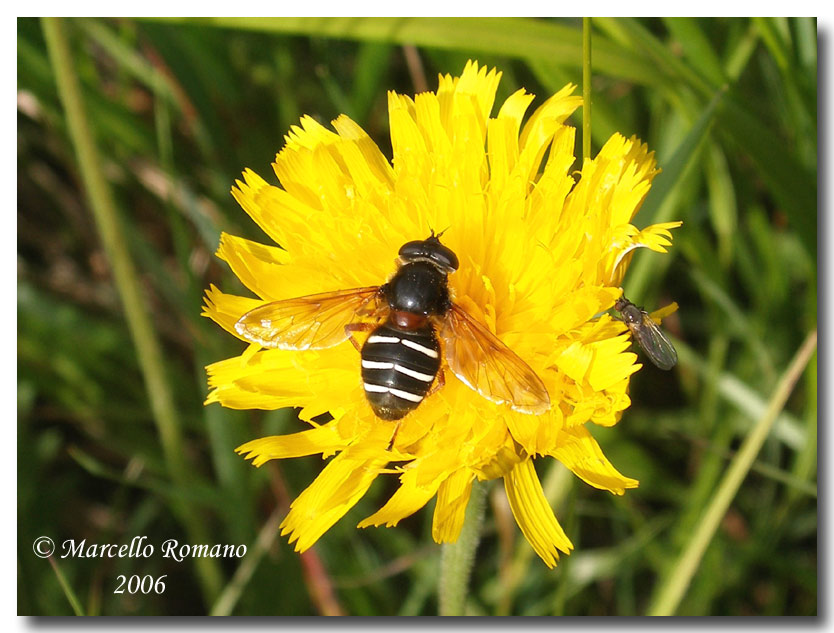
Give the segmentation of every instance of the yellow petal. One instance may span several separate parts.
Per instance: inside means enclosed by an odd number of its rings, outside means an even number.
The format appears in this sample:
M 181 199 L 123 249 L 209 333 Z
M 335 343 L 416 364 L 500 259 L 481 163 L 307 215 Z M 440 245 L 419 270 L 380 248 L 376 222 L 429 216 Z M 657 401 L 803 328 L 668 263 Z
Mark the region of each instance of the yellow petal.
M 286 144 L 285 149 L 289 151 L 298 151 L 302 149 L 312 149 L 320 145 L 334 143 L 338 141 L 338 136 L 324 127 L 313 118 L 304 114 L 300 120 L 301 126 L 291 126 L 289 133 L 285 137 Z
M 576 109 L 582 105 L 582 98 L 569 96 L 576 88 L 574 84 L 569 84 L 550 97 L 540 106 L 536 110 L 525 125 L 520 137 L 520 143 L 526 150 L 531 148 L 536 154 L 548 142 L 551 135 L 547 130 L 548 122 L 559 124 L 563 123 Z
M 459 469 L 443 481 L 437 493 L 437 501 L 433 517 L 432 530 L 433 539 L 438 543 L 448 543 L 455 542 L 458 538 L 464 522 L 465 512 L 470 497 L 472 482 L 475 476 L 467 469 Z
M 389 191 L 393 188 L 394 174 L 392 167 L 379 148 L 361 127 L 344 114 L 333 121 L 333 125 L 343 140 L 350 141 L 339 145 L 339 150 L 345 163 L 348 167 L 360 193 L 371 194 L 379 188 Z
M 577 86 L 569 84 L 560 91 L 546 100 L 533 114 L 525 125 L 520 137 L 521 153 L 519 160 L 519 176 L 530 183 L 534 180 L 545 152 L 553 139 L 563 128 L 563 123 L 582 103 L 582 98 L 569 96 Z
M 489 480 L 503 477 L 513 470 L 516 465 L 526 457 L 521 455 L 518 450 L 514 447 L 504 445 L 499 448 L 492 454 L 482 454 L 480 462 L 471 465 L 479 480 Z
M 248 442 L 235 449 L 237 453 L 252 461 L 253 465 L 258 467 L 273 459 L 282 459 L 319 454 L 326 458 L 347 447 L 347 442 L 339 434 L 335 425 L 327 425 L 287 435 L 265 437 Z
M 512 512 L 523 534 L 534 550 L 550 568 L 554 567 L 559 558 L 558 550 L 568 554 L 574 547 L 556 519 L 545 497 L 531 458 L 519 463 L 504 479 L 505 488 Z
M 332 459 L 311 485 L 294 500 L 290 510 L 281 525 L 281 535 L 289 535 L 289 543 L 295 543 L 296 551 L 303 552 L 313 545 L 317 539 L 356 504 L 388 461 L 385 445 L 390 432 L 384 425 L 379 425 L 348 449 Z M 377 456 L 370 455 L 375 447 Z
M 207 316 L 217 323 L 228 332 L 245 341 L 236 331 L 234 326 L 241 316 L 250 310 L 262 304 L 259 300 L 245 297 L 241 297 L 224 293 L 213 285 L 211 285 L 205 296 L 202 316 Z
M 489 120 L 488 127 L 488 153 L 490 164 L 490 187 L 500 191 L 506 186 L 506 182 L 516 165 L 520 153 L 518 136 L 522 118 L 527 108 L 533 100 L 534 95 L 528 94 L 523 89 L 519 89 L 505 101 L 500 110 L 497 118 Z M 528 184 L 525 177 L 524 188 Z
M 370 526 L 378 526 L 384 524 L 388 527 L 394 526 L 401 520 L 419 510 L 436 494 L 441 481 L 436 480 L 426 485 L 418 485 L 416 473 L 414 470 L 407 470 L 400 478 L 400 486 L 384 506 L 375 513 L 362 520 L 357 527 L 362 528 Z
M 441 76 L 441 84 L 438 90 L 438 96 L 441 101 L 452 101 L 452 107 L 442 108 L 447 114 L 444 123 L 447 130 L 452 131 L 464 121 L 475 121 L 480 132 L 480 138 L 484 139 L 486 127 L 486 121 L 492 109 L 498 85 L 502 74 L 493 68 L 489 72 L 485 66 L 479 66 L 477 62 L 468 61 L 459 79 L 452 80 L 447 76 L 446 83 Z M 468 134 L 474 130 L 467 130 Z
M 238 180 L 232 190 L 233 197 L 258 225 L 278 244 L 286 248 L 303 244 L 309 239 L 314 245 L 317 241 L 310 228 L 309 221 L 321 215 L 319 211 L 281 189 L 270 185 L 262 178 L 247 168 L 243 174 L 244 181 Z
M 667 248 L 671 243 L 671 234 L 669 229 L 679 227 L 682 222 L 670 222 L 650 226 L 640 231 L 631 225 L 623 225 L 614 229 L 610 241 L 610 246 L 603 260 L 603 267 L 610 270 L 607 277 L 611 285 L 620 285 L 635 250 L 639 248 L 648 248 L 656 252 L 665 253 Z
M 620 495 L 624 494 L 625 489 L 635 488 L 640 484 L 637 480 L 626 477 L 619 473 L 610 463 L 604 455 L 598 444 L 591 435 L 588 430 L 581 426 L 562 429 L 558 446 L 550 454 L 561 462 L 576 475 L 590 485 Z
M 637 371 L 635 364 L 636 355 L 632 353 L 623 353 L 629 344 L 627 337 L 623 336 L 595 342 L 590 345 L 594 350 L 595 360 L 588 375 L 588 383 L 595 391 L 603 392 Z
M 355 352 L 337 347 L 324 350 L 308 350 L 301 352 L 278 350 L 264 350 L 246 359 L 232 358 L 208 366 L 210 392 L 207 402 L 219 402 L 225 406 L 238 409 L 245 408 L 273 409 L 291 406 L 313 407 L 322 413 L 335 405 L 346 406 L 349 402 L 364 405 Z
M 585 381 L 588 371 L 594 358 L 594 352 L 592 348 L 584 345 L 577 340 L 567 346 L 555 360 L 557 368 L 569 377 L 576 382 L 580 383 Z
M 290 263 L 291 258 L 288 252 L 282 249 L 263 245 L 252 241 L 222 233 L 218 250 L 217 256 L 228 263 L 233 273 L 251 290 L 262 298 L 273 300 L 296 295 L 290 294 L 292 290 L 282 289 L 292 277 L 283 275 L 281 270 L 275 268 Z
M 677 302 L 672 302 L 672 303 L 657 310 L 651 312 L 649 316 L 657 323 L 660 324 L 662 319 L 676 312 L 679 308 Z
M 388 462 L 382 459 L 360 460 L 350 459 L 347 453 L 342 453 L 333 459 L 310 486 L 298 496 L 292 504 L 291 509 L 281 524 L 281 535 L 289 535 L 289 543 L 295 543 L 296 552 L 306 551 L 334 524 L 351 509 L 366 492 L 377 475 L 379 470 Z

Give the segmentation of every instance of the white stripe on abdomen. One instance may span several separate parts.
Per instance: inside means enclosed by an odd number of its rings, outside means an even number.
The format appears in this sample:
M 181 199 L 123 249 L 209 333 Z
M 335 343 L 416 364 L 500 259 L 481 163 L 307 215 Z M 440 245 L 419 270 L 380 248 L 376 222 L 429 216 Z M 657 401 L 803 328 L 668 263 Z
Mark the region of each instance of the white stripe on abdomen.
M 390 369 L 394 368 L 394 363 L 390 362 L 382 362 L 367 360 L 362 359 L 361 363 L 362 367 L 368 369 Z
M 429 374 L 422 373 L 408 368 L 398 364 L 393 365 L 394 370 L 403 374 L 422 381 L 430 383 L 434 380 L 434 376 Z
M 364 383 L 364 388 L 366 392 L 381 393 L 390 393 L 395 396 L 402 399 L 417 403 L 421 402 L 423 400 L 424 396 L 419 395 L 391 387 L 366 383 Z
M 407 339 L 402 339 L 400 342 L 407 347 L 422 353 L 425 355 L 435 359 L 438 358 L 438 354 L 436 350 L 426 347 L 415 342 Z
M 373 335 L 368 338 L 366 342 L 367 344 L 380 343 L 398 343 L 401 339 L 397 337 L 392 337 L 377 335 Z

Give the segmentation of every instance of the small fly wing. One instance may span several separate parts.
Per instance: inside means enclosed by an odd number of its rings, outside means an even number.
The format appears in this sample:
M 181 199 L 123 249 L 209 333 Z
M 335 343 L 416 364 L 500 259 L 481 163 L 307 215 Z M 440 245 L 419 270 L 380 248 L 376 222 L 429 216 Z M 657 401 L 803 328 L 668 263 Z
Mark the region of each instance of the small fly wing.
M 632 334 L 651 362 L 661 369 L 668 370 L 675 366 L 677 362 L 677 354 L 673 345 L 652 318 L 644 310 L 639 326 L 632 328 Z
M 483 325 L 476 321 L 459 306 L 453 304 L 440 331 L 445 344 L 445 358 L 450 368 L 464 383 L 487 399 L 500 404 L 507 403 L 516 411 L 531 414 L 542 414 L 550 408 L 550 399 L 545 385 L 530 366 Z
M 240 318 L 235 325 L 235 329 L 243 338 L 264 347 L 292 350 L 321 349 L 331 347 L 347 339 L 349 335 L 344 327 L 362 317 L 376 316 L 384 306 L 381 297 L 379 285 L 317 294 L 272 302 L 249 311 Z

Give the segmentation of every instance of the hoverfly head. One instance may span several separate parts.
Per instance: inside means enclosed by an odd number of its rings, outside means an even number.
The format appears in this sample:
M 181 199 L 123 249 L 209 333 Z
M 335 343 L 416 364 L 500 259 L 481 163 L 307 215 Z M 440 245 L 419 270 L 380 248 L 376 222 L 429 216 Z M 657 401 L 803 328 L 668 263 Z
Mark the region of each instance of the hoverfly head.
M 428 239 L 408 242 L 401 247 L 398 254 L 403 262 L 428 261 L 447 274 L 454 272 L 459 266 L 459 261 L 455 253 L 440 242 L 439 238 L 442 233 L 436 236 L 433 231 Z

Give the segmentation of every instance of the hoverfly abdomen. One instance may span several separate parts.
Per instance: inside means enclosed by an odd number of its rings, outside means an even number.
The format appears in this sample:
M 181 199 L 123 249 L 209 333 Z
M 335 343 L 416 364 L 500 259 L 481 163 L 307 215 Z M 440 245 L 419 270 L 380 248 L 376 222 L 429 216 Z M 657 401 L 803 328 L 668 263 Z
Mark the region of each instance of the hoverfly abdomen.
M 362 377 L 365 393 L 369 403 L 377 416 L 387 420 L 396 420 L 403 417 L 418 406 L 426 396 L 440 368 L 440 344 L 433 328 L 427 321 L 423 327 L 409 331 L 401 330 L 387 323 L 375 329 L 367 339 L 361 351 Z

